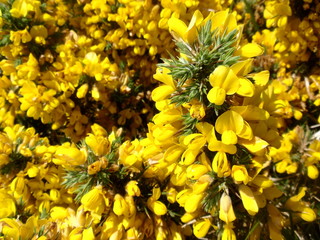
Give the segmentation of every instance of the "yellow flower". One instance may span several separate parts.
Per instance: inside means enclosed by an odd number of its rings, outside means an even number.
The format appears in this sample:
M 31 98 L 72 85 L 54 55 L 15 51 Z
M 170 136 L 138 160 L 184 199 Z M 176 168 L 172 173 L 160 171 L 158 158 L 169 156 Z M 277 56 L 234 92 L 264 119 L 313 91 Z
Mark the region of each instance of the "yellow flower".
M 14 194 L 14 197 L 17 198 L 26 198 L 29 192 L 28 186 L 26 185 L 27 181 L 24 177 L 24 174 L 21 170 L 21 172 L 17 174 L 16 178 L 14 178 L 10 185 L 11 190 Z
M 306 187 L 302 187 L 297 195 L 293 196 L 286 201 L 285 206 L 287 208 L 295 212 L 299 212 L 296 214 L 304 220 L 310 222 L 314 221 L 316 218 L 316 214 L 314 210 L 308 207 L 307 203 L 300 201 L 304 196 L 307 189 Z
M 90 52 L 86 54 L 84 59 L 83 62 L 85 65 L 85 67 L 83 71 L 88 75 L 92 77 L 96 77 L 94 78 L 98 81 L 102 80 L 102 74 L 104 70 L 100 61 L 100 55 L 96 56 L 98 55 L 94 52 Z
M 24 80 L 27 80 L 32 81 L 36 79 L 40 73 L 37 59 L 34 57 L 32 53 L 30 53 L 27 62 L 16 67 L 18 77 Z
M 0 220 L 0 224 L 2 227 L 1 233 L 5 236 L 11 239 L 18 240 L 20 236 L 20 230 L 19 232 L 20 226 L 23 224 L 18 220 L 17 220 L 9 218 L 4 218 Z
M 314 165 L 311 165 L 307 166 L 307 174 L 309 178 L 313 179 L 317 179 L 319 175 L 319 171 L 317 167 Z
M 40 6 L 40 1 L 36 0 L 15 0 L 12 5 L 10 12 L 13 17 L 18 18 L 22 17 L 26 17 L 28 13 L 32 11 L 35 12 L 36 19 L 40 14 L 41 13 Z
M 67 209 L 63 207 L 55 206 L 57 207 L 53 207 L 50 211 L 50 215 L 53 220 L 54 221 L 58 220 L 62 220 L 66 219 L 69 215 L 68 209 Z
M 77 90 L 77 94 L 76 92 L 77 98 L 84 98 L 86 95 L 88 91 L 89 87 L 88 83 L 84 83 L 86 84 L 82 84 Z
M 236 146 L 231 144 L 225 144 L 217 139 L 215 133 L 215 128 L 210 124 L 206 122 L 201 122 L 196 125 L 196 126 L 199 132 L 201 132 L 206 139 L 207 141 L 209 150 L 214 152 L 217 151 L 224 152 L 232 154 L 235 154 L 237 150 Z
M 114 198 L 113 208 L 113 212 L 117 215 L 119 216 L 123 215 L 128 214 L 128 209 L 129 207 L 127 203 L 123 197 L 119 194 L 116 194 Z
M 108 135 L 107 131 L 102 127 L 99 125 L 95 123 L 92 125 L 91 126 L 92 131 L 95 136 L 102 136 L 107 137 Z
M 198 238 L 202 238 L 206 236 L 211 226 L 211 222 L 210 219 L 206 219 L 208 218 L 200 220 L 193 224 L 193 231 L 194 235 Z
M 202 22 L 203 18 L 202 13 L 198 10 L 197 9 L 194 13 L 192 18 L 188 26 L 181 20 L 175 17 L 171 17 L 168 21 L 169 30 L 174 32 L 173 33 L 174 37 L 177 39 L 181 39 L 186 42 L 190 44 L 191 44 L 196 40 L 198 28 Z
M 125 188 L 127 193 L 128 193 L 129 196 L 140 196 L 141 194 L 138 184 L 138 182 L 134 180 L 132 180 L 128 182 Z
M 292 12 L 288 0 L 286 0 L 279 3 L 276 2 L 278 1 L 272 2 L 274 1 L 267 2 L 266 7 L 263 14 L 265 19 L 267 19 L 267 27 L 269 28 L 273 26 L 274 27 L 282 27 L 286 25 L 287 23 L 287 17 L 292 15 Z
M 24 43 L 30 42 L 32 39 L 32 38 L 28 31 L 26 30 L 28 29 L 23 29 L 25 30 L 15 31 L 10 31 L 10 40 L 14 42 L 12 43 L 15 45 L 20 45 L 21 42 Z
M 239 48 L 236 52 L 236 54 L 246 58 L 250 58 L 262 55 L 264 52 L 264 48 L 259 45 L 255 43 L 247 43 Z
M 229 110 L 220 115 L 216 121 L 216 122 L 215 126 L 218 133 L 222 134 L 222 142 L 226 144 L 236 144 L 238 141 L 238 137 L 250 140 L 253 138 L 253 134 L 251 128 L 247 122 L 243 119 L 241 115 L 234 111 L 230 110 Z
M 67 146 L 59 146 L 56 150 L 54 157 L 52 160 L 55 164 L 59 165 L 76 166 L 84 164 L 86 161 L 86 153 L 84 149 L 80 150 L 75 147 L 65 145 Z
M 267 205 L 268 215 L 269 213 L 268 223 L 269 233 L 270 239 L 284 239 L 281 233 L 281 231 L 284 225 L 284 218 L 281 213 L 274 205 L 269 204 Z
M 224 222 L 228 224 L 236 219 L 233 209 L 232 202 L 230 196 L 228 195 L 224 192 L 221 197 L 220 199 L 220 203 L 219 218 L 224 221 Z
M 102 214 L 102 212 L 103 214 L 110 205 L 109 199 L 106 197 L 104 192 L 102 188 L 103 187 L 99 185 L 94 188 L 87 193 L 81 198 L 81 202 L 83 206 L 85 211 L 89 211 L 93 213 L 94 215 L 95 213 L 100 220 Z
M 231 174 L 233 179 L 238 183 L 239 183 L 243 182 L 245 185 L 249 182 L 250 178 L 250 176 L 248 174 L 246 167 L 243 165 L 233 165 L 231 170 L 232 174 Z
M 212 25 L 211 26 L 211 31 L 218 29 L 219 33 L 224 33 L 224 32 L 228 33 L 232 31 L 237 28 L 237 23 L 235 15 L 233 13 L 231 14 L 230 15 L 229 10 L 224 10 L 226 11 L 219 11 L 215 13 L 214 12 L 210 12 L 210 14 L 206 17 L 207 18 L 203 21 L 206 22 L 209 20 L 211 20 Z
M 30 34 L 35 41 L 37 43 L 42 45 L 46 44 L 46 40 L 45 40 L 48 36 L 48 32 L 47 28 L 43 25 L 34 25 L 30 30 Z
M 97 173 L 101 170 L 102 166 L 102 162 L 100 161 L 95 161 L 95 162 L 91 164 L 88 166 L 88 170 L 87 171 L 89 175 L 92 175 Z
M 191 194 L 188 198 L 185 203 L 184 208 L 187 213 L 190 213 L 194 212 L 202 206 L 201 202 L 204 197 L 204 194 L 200 193 L 201 194 Z
M 226 153 L 222 152 L 217 152 L 213 159 L 212 166 L 213 171 L 217 173 L 218 177 L 228 177 L 231 173 L 230 165 L 228 161 Z
M 236 240 L 236 236 L 235 233 L 232 228 L 233 228 L 233 224 L 231 223 L 224 225 L 224 229 L 222 235 L 222 240 Z
M 209 170 L 205 165 L 199 164 L 193 164 L 189 166 L 186 171 L 187 171 L 187 177 L 190 179 L 194 180 L 198 179 L 202 176 L 206 174 Z
M 209 101 L 217 105 L 221 105 L 225 102 L 226 95 L 231 95 L 236 93 L 240 86 L 239 80 L 238 78 L 231 69 L 227 66 L 220 65 L 215 69 L 213 73 L 211 73 L 209 77 L 209 81 L 211 85 L 213 88 L 209 91 L 207 96 Z
M 2 218 L 11 217 L 15 215 L 16 213 L 16 207 L 15 203 L 14 198 L 5 191 L 6 190 L 2 188 L 1 190 L 0 188 L 0 219 Z
M 239 187 L 240 196 L 244 207 L 250 215 L 255 215 L 259 210 L 258 204 L 253 194 L 251 189 L 248 186 L 241 184 Z
M 160 189 L 159 187 L 154 187 L 152 191 L 152 196 L 148 198 L 147 203 L 148 208 L 152 211 L 157 215 L 159 216 L 163 215 L 167 213 L 167 207 L 160 201 L 156 201 L 160 198 L 161 194 Z
M 85 140 L 86 143 L 94 153 L 94 154 L 98 156 L 102 156 L 109 152 L 110 146 L 110 144 L 107 138 L 102 136 L 96 136 L 94 135 L 89 133 Z

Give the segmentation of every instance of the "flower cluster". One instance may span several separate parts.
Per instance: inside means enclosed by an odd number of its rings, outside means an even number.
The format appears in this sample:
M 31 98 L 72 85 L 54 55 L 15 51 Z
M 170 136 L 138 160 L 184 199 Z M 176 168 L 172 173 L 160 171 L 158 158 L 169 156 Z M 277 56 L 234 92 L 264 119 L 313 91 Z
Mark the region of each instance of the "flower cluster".
M 2 72 L 1 83 L 1 115 L 0 124 L 4 127 L 8 125 L 12 126 L 17 118 L 27 119 L 32 118 L 40 125 L 49 125 L 57 135 L 63 134 L 77 142 L 88 133 L 93 122 L 98 122 L 111 132 L 112 126 L 123 126 L 129 137 L 144 135 L 143 131 L 137 131 L 146 127 L 144 123 L 153 116 L 153 108 L 150 102 L 150 92 L 154 85 L 152 75 L 160 58 L 168 55 L 168 50 L 174 47 L 165 23 L 168 16 L 175 15 L 188 20 L 191 11 L 199 5 L 198 0 L 191 3 L 184 3 L 140 1 L 131 2 L 125 1 L 46 1 L 42 3 L 38 1 L 16 0 L 1 3 L 0 9 L 2 14 L 1 25 L 2 30 L 0 48 L 1 59 L 0 66 Z
M 143 0 L 72 0 L 1 0 L 0 8 L 0 204 L 0 239 L 90 239 L 133 240 L 152 239 L 162 240 L 211 239 L 233 240 L 238 239 L 319 239 L 319 211 L 320 121 L 319 8 L 319 0 L 304 0 L 299 2 L 286 0 L 247 1 L 235 0 Z

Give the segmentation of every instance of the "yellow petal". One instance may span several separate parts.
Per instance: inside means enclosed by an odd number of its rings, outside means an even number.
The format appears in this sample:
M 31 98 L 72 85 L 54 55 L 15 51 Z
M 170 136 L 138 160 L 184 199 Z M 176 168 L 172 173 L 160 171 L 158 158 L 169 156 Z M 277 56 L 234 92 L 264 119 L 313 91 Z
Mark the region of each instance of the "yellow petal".
M 185 36 L 186 36 L 186 41 L 191 44 L 192 43 L 197 39 L 197 30 L 198 32 L 197 26 L 199 26 L 203 19 L 203 16 L 199 10 L 196 10 L 194 13 L 192 18 L 190 22 Z
M 237 22 L 236 18 L 234 14 L 228 14 L 227 18 L 226 18 L 224 26 L 227 33 L 228 33 L 237 28 Z
M 230 196 L 225 193 L 223 193 L 220 199 L 220 203 L 219 218 L 225 222 L 228 223 L 234 221 L 236 218 L 233 208 Z
M 208 16 L 211 21 L 211 31 L 212 31 L 219 27 L 223 27 L 225 23 L 229 13 L 228 14 L 228 10 L 224 10 L 226 11 L 220 11 L 211 15 Z M 206 19 L 207 21 L 207 18 Z
M 184 207 L 186 212 L 190 213 L 195 212 L 199 207 L 200 209 L 201 205 L 200 203 L 203 198 L 203 194 L 194 194 L 192 195 L 186 200 L 185 205 Z
M 253 75 L 253 80 L 254 80 L 256 85 L 263 86 L 264 86 L 268 83 L 270 75 L 270 72 L 266 70 L 264 71 L 262 71 Z
M 253 59 L 245 59 L 247 60 L 236 62 L 238 63 L 233 64 L 230 68 L 237 76 L 245 76 L 251 71 Z
M 242 130 L 244 125 L 244 121 L 241 115 L 238 113 L 234 111 L 229 110 L 220 115 L 216 121 L 215 127 L 217 132 L 221 134 L 223 134 L 223 132 L 230 130 L 234 131 L 236 134 L 240 133 Z
M 158 101 L 166 99 L 169 95 L 175 91 L 175 89 L 168 85 L 163 85 L 158 87 L 153 90 L 151 96 L 153 101 Z
M 240 114 L 243 118 L 244 120 L 249 121 L 255 121 L 266 120 L 269 118 L 270 114 L 265 110 L 253 105 L 247 105 L 245 106 L 235 106 L 231 107 L 231 110 L 236 112 Z
M 165 205 L 162 202 L 158 201 L 154 201 L 156 202 L 152 202 L 151 205 L 153 207 L 151 207 L 154 213 L 159 216 L 164 215 L 167 213 L 167 209 Z
M 233 165 L 232 168 L 232 176 L 235 181 L 240 182 L 244 182 L 242 183 L 247 184 L 249 180 L 250 179 L 246 168 L 242 165 Z
M 188 28 L 186 24 L 178 18 L 173 17 L 168 20 L 168 22 L 169 30 L 174 32 L 178 38 L 180 38 L 179 37 L 185 41 L 186 41 L 185 36 L 188 30 Z
M 90 240 L 94 240 L 95 238 L 92 227 L 85 229 L 82 234 L 83 234 L 82 239 Z
M 317 179 L 319 175 L 319 171 L 318 169 L 315 165 L 311 165 L 307 167 L 307 174 L 309 178 L 313 179 Z
M 190 165 L 187 169 L 187 176 L 189 179 L 193 179 L 194 180 L 199 178 L 203 175 L 207 173 L 209 171 L 207 167 L 201 164 L 194 164 Z
M 124 214 L 128 211 L 128 206 L 126 202 L 123 197 L 119 194 L 116 194 L 114 200 L 113 208 L 113 212 L 117 215 L 120 216 Z
M 249 150 L 250 152 L 255 153 L 256 153 L 265 148 L 269 145 L 268 143 L 260 138 L 255 136 L 252 140 L 247 140 L 243 139 L 239 140 L 239 144 L 240 144 Z
M 241 198 L 243 204 L 245 209 L 247 210 L 250 215 L 255 215 L 259 210 L 259 208 L 254 196 L 251 190 L 248 186 L 242 184 L 242 185 L 239 186 L 239 190 Z
M 244 120 L 244 124 L 243 128 L 239 134 L 238 132 L 238 137 L 250 140 L 253 138 L 253 133 L 251 128 L 249 124 L 245 121 Z
M 206 139 L 204 138 L 202 134 L 196 133 L 195 134 L 191 134 L 185 137 L 183 141 L 183 144 L 187 145 L 189 150 L 190 149 L 194 150 L 197 149 L 202 148 L 205 143 L 206 143 Z
M 233 231 L 232 227 L 228 226 L 230 224 L 228 224 L 224 226 L 224 229 L 222 235 L 222 240 L 236 240 L 236 236 L 234 231 Z
M 228 145 L 229 144 L 235 144 L 237 143 L 237 139 L 238 139 L 236 134 L 231 130 L 227 130 L 228 131 L 224 131 L 222 134 L 222 141 L 223 143 Z
M 311 222 L 315 220 L 316 218 L 316 214 L 314 210 L 308 207 L 303 207 L 303 208 L 299 214 L 298 215 L 304 220 L 308 222 Z
M 181 158 L 181 163 L 185 165 L 189 165 L 193 163 L 196 159 L 196 158 L 198 155 L 201 149 L 187 149 L 183 154 Z
M 208 100 L 212 103 L 219 106 L 223 104 L 225 100 L 226 96 L 226 92 L 223 88 L 217 87 L 213 87 L 209 92 L 207 96 Z
M 193 224 L 193 231 L 194 235 L 198 238 L 202 238 L 205 237 L 209 230 L 210 229 L 211 223 L 209 219 L 202 219 L 204 220 L 197 221 L 197 222 Z
M 224 152 L 217 152 L 213 159 L 212 166 L 213 171 L 217 173 L 218 177 L 226 177 L 230 175 L 231 173 L 230 167 L 229 164 L 226 153 Z
M 153 78 L 163 83 L 172 87 L 173 88 L 175 88 L 175 85 L 173 80 L 172 75 L 168 74 L 170 73 L 170 70 L 166 68 L 157 68 L 156 72 L 157 73 L 153 75 Z
M 218 86 L 216 87 L 221 87 L 229 72 L 229 68 L 228 66 L 220 65 L 210 74 L 209 79 L 209 81 L 212 87 Z
M 164 160 L 171 163 L 178 161 L 178 160 L 182 154 L 185 150 L 186 149 L 178 145 L 174 145 L 170 147 L 166 150 L 166 151 L 164 155 Z
M 239 78 L 240 87 L 238 88 L 237 93 L 238 94 L 245 97 L 252 97 L 254 94 L 255 88 L 252 82 L 246 78 Z
M 240 55 L 244 57 L 249 58 L 259 56 L 263 54 L 264 52 L 264 48 L 259 45 L 255 43 L 248 43 L 240 48 L 237 52 Z
M 272 200 L 276 198 L 278 198 L 284 193 L 275 186 L 272 186 L 272 187 L 264 189 L 264 194 L 268 200 Z

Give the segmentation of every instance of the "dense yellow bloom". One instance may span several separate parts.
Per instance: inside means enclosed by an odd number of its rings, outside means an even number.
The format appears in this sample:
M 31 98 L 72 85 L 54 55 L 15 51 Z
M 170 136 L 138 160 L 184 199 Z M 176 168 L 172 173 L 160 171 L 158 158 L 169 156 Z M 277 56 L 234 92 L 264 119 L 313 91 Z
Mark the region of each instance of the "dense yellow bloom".
M 320 155 L 319 127 L 320 83 L 318 60 L 319 54 L 320 4 L 315 0 L 304 0 L 298 5 L 286 0 L 266 0 L 260 8 L 256 3 L 245 9 L 245 3 L 228 0 L 131 1 L 125 0 L 62 1 L 1 0 L 0 39 L 0 186 L 0 236 L 11 239 L 159 239 L 220 238 L 224 240 L 245 239 L 250 232 L 250 239 L 284 239 L 287 232 L 304 236 L 307 222 L 316 221 L 315 201 L 319 191 L 311 182 L 318 178 Z M 155 65 L 169 55 L 176 56 L 164 64 Z M 291 127 L 307 122 L 305 129 L 298 127 L 291 131 Z M 211 22 L 211 33 L 202 31 Z M 174 53 L 173 37 L 180 52 Z M 291 221 L 298 226 L 293 232 Z M 36 128 L 23 128 L 33 124 Z

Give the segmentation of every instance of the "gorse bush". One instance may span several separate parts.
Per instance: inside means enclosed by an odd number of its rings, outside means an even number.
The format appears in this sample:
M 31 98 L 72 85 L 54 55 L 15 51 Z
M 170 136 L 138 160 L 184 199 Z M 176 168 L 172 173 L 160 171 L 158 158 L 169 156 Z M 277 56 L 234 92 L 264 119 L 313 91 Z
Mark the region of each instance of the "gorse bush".
M 254 1 L 240 0 L 187 0 L 139 1 L 117 0 L 4 0 L 0 1 L 0 228 L 0 239 L 109 239 L 113 240 L 136 239 L 176 240 L 191 239 L 253 240 L 264 239 L 320 239 L 319 217 L 320 103 L 320 2 L 316 0 L 291 1 L 281 0 Z

